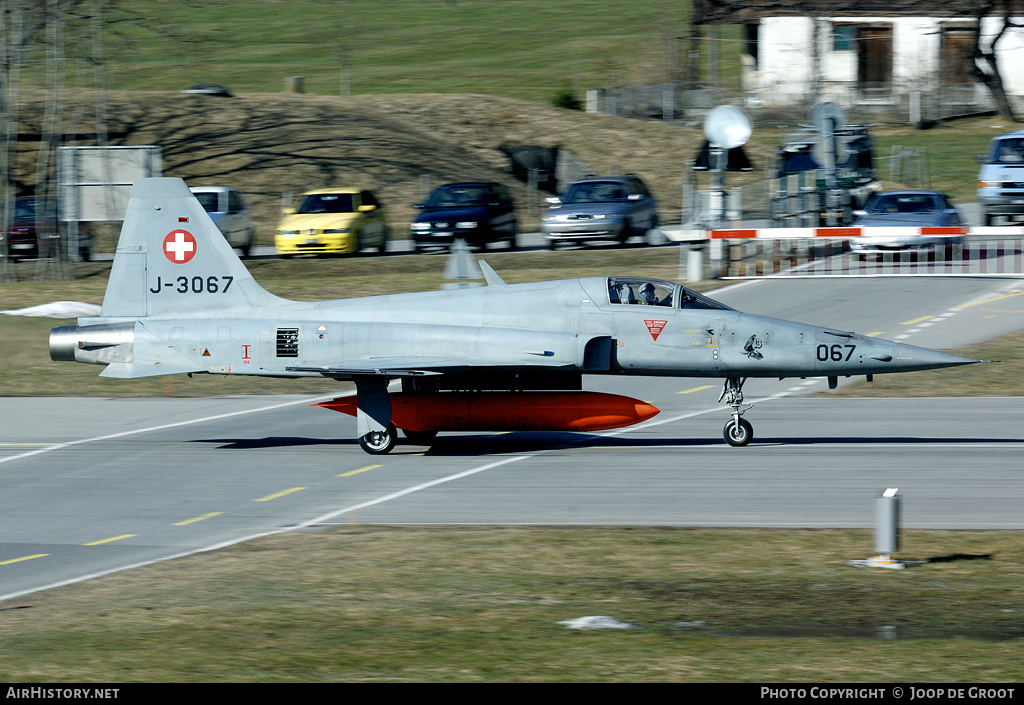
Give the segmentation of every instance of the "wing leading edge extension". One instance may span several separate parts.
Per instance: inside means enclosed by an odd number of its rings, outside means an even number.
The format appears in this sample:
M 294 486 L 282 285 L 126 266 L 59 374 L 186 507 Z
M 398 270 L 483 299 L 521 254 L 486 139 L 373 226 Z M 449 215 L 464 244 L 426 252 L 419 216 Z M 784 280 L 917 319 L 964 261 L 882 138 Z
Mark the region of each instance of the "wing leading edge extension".
M 375 375 L 390 377 L 409 377 L 454 374 L 476 370 L 511 371 L 533 369 L 553 371 L 561 369 L 568 371 L 577 368 L 574 364 L 561 361 L 543 361 L 544 351 L 538 351 L 538 361 L 525 364 L 521 361 L 489 361 L 485 364 L 465 358 L 432 358 L 408 357 L 370 358 L 344 362 L 336 365 L 322 365 L 290 366 L 285 369 L 290 372 L 314 372 L 337 379 L 350 379 L 358 376 Z

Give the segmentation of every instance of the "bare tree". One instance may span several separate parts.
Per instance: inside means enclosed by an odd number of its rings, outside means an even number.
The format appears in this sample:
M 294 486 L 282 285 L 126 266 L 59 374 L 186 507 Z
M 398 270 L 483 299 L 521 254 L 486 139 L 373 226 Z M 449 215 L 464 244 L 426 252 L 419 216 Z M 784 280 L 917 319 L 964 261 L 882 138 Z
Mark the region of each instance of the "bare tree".
M 1 0 L 0 5 L 0 207 L 2 211 L 0 218 L 0 232 L 7 233 L 10 229 L 14 196 L 10 181 L 11 143 L 17 139 L 18 125 L 18 92 L 20 88 L 20 72 L 25 60 L 26 53 L 46 24 L 47 13 L 45 4 L 24 0 Z M 5 236 L 0 252 L 0 279 L 7 280 L 13 275 L 8 267 L 9 243 Z
M 63 72 L 70 59 L 83 61 L 95 67 L 97 142 L 105 143 L 105 125 L 102 32 L 110 22 L 137 21 L 137 16 L 123 12 L 118 20 L 104 20 L 104 10 L 117 6 L 117 0 L 0 0 L 0 227 L 4 233 L 9 230 L 16 193 L 17 143 L 23 120 L 19 110 L 22 75 L 25 68 L 39 74 L 39 65 L 44 64 L 47 97 L 40 123 L 40 145 L 33 179 L 30 173 L 25 183 L 35 183 L 36 195 L 47 195 L 55 162 L 55 147 L 60 143 L 63 106 Z M 0 281 L 10 279 L 13 273 L 9 267 L 9 244 L 5 237 L 0 245 Z M 92 45 L 82 41 L 83 28 L 92 35 Z
M 971 71 L 973 77 L 988 88 L 997 104 L 1000 114 L 1014 122 L 1020 121 L 1015 115 L 1006 93 L 997 53 L 997 44 L 1011 30 L 1024 28 L 1024 24 L 1015 21 L 1011 14 L 1015 6 L 1019 12 L 1021 3 L 1010 0 L 984 0 L 977 5 L 974 11 L 977 24 Z M 989 37 L 985 37 L 982 31 L 984 21 L 989 18 L 1000 20 L 999 30 Z

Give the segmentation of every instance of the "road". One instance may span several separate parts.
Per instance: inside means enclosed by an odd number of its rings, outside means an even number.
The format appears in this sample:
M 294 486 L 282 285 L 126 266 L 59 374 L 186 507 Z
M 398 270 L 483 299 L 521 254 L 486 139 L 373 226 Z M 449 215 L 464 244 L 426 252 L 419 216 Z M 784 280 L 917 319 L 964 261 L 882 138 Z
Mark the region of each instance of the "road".
M 539 250 L 548 248 L 548 242 L 541 232 L 522 232 L 518 234 L 517 248 L 523 250 Z M 387 244 L 386 253 L 390 255 L 412 254 L 414 250 L 413 241 L 409 239 L 391 239 Z M 976 203 L 958 205 L 965 223 L 982 224 L 980 205 Z M 253 246 L 250 252 L 249 258 L 267 259 L 279 257 L 275 246 Z M 563 243 L 559 248 L 619 246 L 615 241 L 592 241 L 578 244 Z M 743 222 L 742 228 L 764 228 L 769 226 L 767 221 L 751 221 Z M 109 261 L 113 259 L 113 253 L 92 253 L 93 261 Z M 638 236 L 631 239 L 631 244 L 640 244 L 644 239 Z M 493 246 L 499 251 L 508 247 L 505 243 Z M 375 250 L 367 248 L 363 253 L 377 255 Z M 441 253 L 446 252 L 445 248 L 439 248 L 434 252 Z
M 518 233 L 517 249 L 526 250 L 548 249 L 547 240 L 538 232 L 533 233 Z M 414 254 L 413 240 L 408 239 L 392 239 L 387 242 L 386 254 L 393 255 Z M 249 259 L 270 259 L 279 257 L 275 246 L 255 246 L 250 249 Z M 91 255 L 92 261 L 113 261 L 113 252 L 98 252 Z M 502 251 L 509 247 L 506 243 L 494 245 L 496 251 Z M 427 252 L 435 252 L 442 255 L 447 254 L 447 248 L 438 248 Z M 378 255 L 374 248 L 367 248 L 361 252 L 370 255 Z M 639 243 L 642 239 L 635 237 L 632 242 Z M 597 245 L 596 241 L 585 245 L 592 246 Z M 618 245 L 608 240 L 607 245 Z
M 886 487 L 899 487 L 904 497 L 904 527 L 1024 529 L 1019 499 L 1024 485 L 1019 459 L 1024 446 L 1024 399 L 835 399 L 806 397 L 825 388 L 823 380 L 756 380 L 746 387 L 756 442 L 746 448 L 728 448 L 720 438 L 727 410 L 719 404 L 716 380 L 592 378 L 588 387 L 652 401 L 663 412 L 637 427 L 595 434 L 451 434 L 432 449 L 402 443 L 387 457 L 366 456 L 354 441 L 354 421 L 347 416 L 309 407 L 309 397 L 226 397 L 199 399 L 0 399 L 4 427 L 0 432 L 0 599 L 299 526 L 336 523 L 452 523 L 806 527 L 871 527 L 874 497 Z M 874 333 L 916 344 L 948 348 L 1024 328 L 1024 281 L 961 279 L 756 281 L 720 290 L 721 301 L 753 312 Z

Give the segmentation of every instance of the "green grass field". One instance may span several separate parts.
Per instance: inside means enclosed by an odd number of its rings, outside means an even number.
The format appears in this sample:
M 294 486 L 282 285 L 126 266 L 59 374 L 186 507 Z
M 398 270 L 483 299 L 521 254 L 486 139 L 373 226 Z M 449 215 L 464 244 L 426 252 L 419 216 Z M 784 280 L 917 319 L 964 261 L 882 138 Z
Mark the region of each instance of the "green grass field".
M 685 50 L 677 38 L 687 34 L 689 4 L 672 2 L 630 3 L 619 0 L 515 0 L 357 0 L 341 3 L 297 0 L 285 3 L 272 0 L 157 3 L 129 0 L 122 7 L 146 21 L 120 24 L 109 29 L 106 52 L 110 89 L 180 90 L 198 82 L 218 82 L 237 92 L 279 92 L 289 76 L 304 76 L 306 92 L 335 95 L 345 89 L 355 93 L 483 93 L 547 102 L 565 85 L 596 87 L 634 82 L 659 83 Z M 722 75 L 735 76 L 736 52 L 724 51 Z M 109 20 L 129 13 L 112 13 Z
M 905 531 L 899 557 L 931 562 L 901 571 L 848 567 L 846 561 L 872 556 L 871 531 L 564 527 L 394 527 L 347 525 L 328 531 L 279 535 L 19 598 L 0 605 L 0 680 L 11 682 L 749 682 L 986 683 L 1022 681 L 1024 673 L 1019 644 L 1024 631 L 1024 555 L 1018 531 Z M 558 623 L 586 616 L 608 616 L 633 628 L 579 632 Z

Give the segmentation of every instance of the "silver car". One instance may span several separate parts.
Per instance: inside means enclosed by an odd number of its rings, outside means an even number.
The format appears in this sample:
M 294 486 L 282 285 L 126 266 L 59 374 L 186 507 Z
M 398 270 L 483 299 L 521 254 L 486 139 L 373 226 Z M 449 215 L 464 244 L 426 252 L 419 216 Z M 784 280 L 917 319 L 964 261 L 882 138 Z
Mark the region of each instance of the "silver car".
M 192 192 L 232 247 L 240 249 L 243 255 L 248 256 L 254 240 L 252 214 L 244 194 L 239 189 L 217 186 L 190 187 Z
M 625 243 L 632 235 L 643 235 L 658 225 L 656 201 L 640 178 L 635 176 L 587 178 L 574 182 L 561 197 L 547 199 L 552 205 L 542 218 L 541 230 L 548 240 L 549 248 L 555 249 L 559 242 L 611 239 Z

